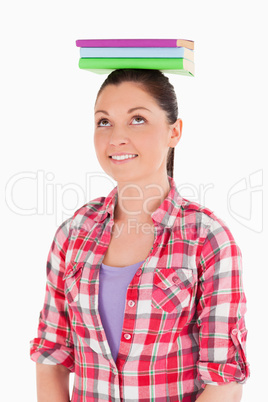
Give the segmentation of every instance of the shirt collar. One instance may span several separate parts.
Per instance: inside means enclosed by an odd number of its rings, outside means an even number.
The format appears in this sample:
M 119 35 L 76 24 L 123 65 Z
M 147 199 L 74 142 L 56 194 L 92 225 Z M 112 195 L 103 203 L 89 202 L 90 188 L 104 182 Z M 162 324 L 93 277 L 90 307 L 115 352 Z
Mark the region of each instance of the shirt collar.
M 157 224 L 167 227 L 171 228 L 176 220 L 177 216 L 182 204 L 182 198 L 177 190 L 175 181 L 171 176 L 167 176 L 170 184 L 170 190 L 167 196 L 162 203 L 151 215 L 152 220 Z M 114 211 L 118 198 L 118 190 L 117 185 L 108 195 L 105 199 L 103 204 L 94 218 L 94 221 L 98 222 L 102 222 L 107 218 L 108 214 L 114 219 Z

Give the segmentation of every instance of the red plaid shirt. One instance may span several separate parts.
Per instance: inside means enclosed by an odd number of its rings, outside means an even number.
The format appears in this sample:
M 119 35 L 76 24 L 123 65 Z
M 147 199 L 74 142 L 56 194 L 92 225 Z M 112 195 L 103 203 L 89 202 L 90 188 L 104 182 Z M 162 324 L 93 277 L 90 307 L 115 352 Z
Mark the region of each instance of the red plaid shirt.
M 169 177 L 171 187 L 168 195 L 158 209 L 151 215 L 155 230 L 155 242 L 148 256 L 136 273 L 127 290 L 122 336 L 117 361 L 113 360 L 98 310 L 99 269 L 109 244 L 113 224 L 114 208 L 118 198 L 117 186 L 107 196 L 95 199 L 79 209 L 57 229 L 48 257 L 47 266 L 47 282 L 44 306 L 40 314 L 38 336 L 31 343 L 31 359 L 37 362 L 47 364 L 62 364 L 75 373 L 72 401 L 125 401 L 186 402 L 195 401 L 207 384 L 221 384 L 233 381 L 243 383 L 249 374 L 245 353 L 245 345 L 247 334 L 244 319 L 246 301 L 242 283 L 241 253 L 226 225 L 209 210 L 183 198 L 178 193 L 174 179 Z

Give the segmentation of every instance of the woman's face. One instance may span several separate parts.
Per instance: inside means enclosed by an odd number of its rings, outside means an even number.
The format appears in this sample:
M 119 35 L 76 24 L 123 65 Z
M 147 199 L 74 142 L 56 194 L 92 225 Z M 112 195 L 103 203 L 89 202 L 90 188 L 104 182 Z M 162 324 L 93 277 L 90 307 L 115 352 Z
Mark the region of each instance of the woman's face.
M 166 174 L 166 166 L 167 154 L 169 146 L 175 146 L 180 139 L 182 126 L 180 118 L 175 124 L 171 125 L 167 122 L 166 112 L 162 110 L 151 96 L 137 84 L 130 82 L 124 82 L 117 86 L 113 85 L 108 85 L 101 93 L 96 101 L 95 110 L 95 122 L 94 143 L 97 157 L 101 166 L 105 172 L 115 180 L 127 182 L 148 179 L 157 181 L 158 174 Z M 110 157 L 113 155 L 127 155 L 137 156 L 122 160 L 115 160 Z

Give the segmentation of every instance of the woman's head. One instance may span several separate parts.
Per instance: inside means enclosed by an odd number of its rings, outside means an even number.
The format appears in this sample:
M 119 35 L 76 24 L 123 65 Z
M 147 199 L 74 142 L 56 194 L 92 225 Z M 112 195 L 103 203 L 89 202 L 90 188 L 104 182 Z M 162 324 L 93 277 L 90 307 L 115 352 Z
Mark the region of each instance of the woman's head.
M 175 123 L 178 117 L 178 109 L 177 100 L 174 88 L 167 77 L 162 73 L 158 70 L 140 69 L 122 69 L 120 70 L 116 70 L 111 73 L 103 83 L 98 92 L 97 98 L 103 90 L 107 85 L 118 85 L 124 82 L 133 82 L 139 85 L 144 88 L 144 90 L 150 94 L 164 111 L 166 112 L 167 116 L 168 123 L 171 124 Z
M 119 101 L 123 101 L 122 96 L 126 97 L 126 91 L 124 92 L 123 88 L 128 88 L 129 92 L 129 99 L 132 100 L 134 106 L 142 106 L 137 104 L 137 98 L 142 99 L 141 95 L 147 96 L 146 101 L 147 102 L 155 103 L 158 108 L 158 114 L 162 114 L 167 125 L 167 126 L 178 125 L 178 108 L 176 95 L 173 87 L 170 83 L 167 77 L 158 70 L 126 69 L 121 70 L 116 70 L 111 73 L 103 83 L 98 92 L 95 107 L 97 111 L 99 104 L 108 97 L 102 95 L 108 95 L 112 100 L 111 95 L 116 94 L 120 89 L 120 96 Z M 166 164 L 166 168 L 167 174 L 173 177 L 174 148 L 180 138 L 174 142 L 171 141 L 170 145 L 167 149 Z M 180 122 L 180 132 L 181 130 L 181 120 Z M 119 151 L 118 146 L 115 151 Z M 113 126 L 108 123 L 109 127 Z M 154 118 L 154 123 L 157 123 Z M 155 144 L 153 140 L 152 145 Z M 128 147 L 125 149 L 121 149 L 125 151 Z M 108 121 L 109 119 L 105 116 Z

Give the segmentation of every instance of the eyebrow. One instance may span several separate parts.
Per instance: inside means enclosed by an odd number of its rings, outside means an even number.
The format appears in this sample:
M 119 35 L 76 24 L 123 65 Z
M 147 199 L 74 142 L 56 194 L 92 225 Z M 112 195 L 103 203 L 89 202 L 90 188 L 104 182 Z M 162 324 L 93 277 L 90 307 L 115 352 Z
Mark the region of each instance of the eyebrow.
M 144 107 L 136 107 L 129 109 L 127 113 L 129 114 L 138 109 L 143 109 L 148 111 L 151 112 L 150 110 Z M 103 110 L 98 110 L 95 113 L 95 114 L 99 113 L 103 113 L 108 115 L 109 117 L 109 113 L 107 111 Z

